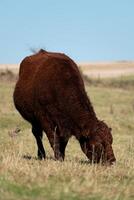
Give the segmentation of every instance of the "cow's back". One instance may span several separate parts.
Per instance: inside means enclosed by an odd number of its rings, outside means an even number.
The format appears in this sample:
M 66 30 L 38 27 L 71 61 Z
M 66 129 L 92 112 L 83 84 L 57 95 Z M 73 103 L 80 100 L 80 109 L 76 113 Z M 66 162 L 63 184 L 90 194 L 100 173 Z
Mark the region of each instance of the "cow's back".
M 36 119 L 42 123 L 42 121 L 46 116 L 50 119 L 48 120 L 62 127 L 68 127 L 80 125 L 84 126 L 87 121 L 89 110 L 89 102 L 85 91 L 84 84 L 77 66 L 69 57 L 63 54 L 55 53 L 50 53 L 45 51 L 41 51 L 34 55 L 25 58 L 22 62 L 20 66 L 19 79 L 16 85 L 14 95 L 14 99 L 15 105 L 18 110 L 24 118 L 31 122 Z
M 37 73 L 35 77 L 35 86 L 34 84 L 36 102 L 35 103 L 35 109 L 38 110 L 38 115 L 41 111 L 39 118 L 42 117 L 42 112 L 47 113 L 51 119 L 55 124 L 61 126 L 63 130 L 63 128 L 70 128 L 75 129 L 72 127 L 82 124 L 82 122 L 84 126 L 86 114 L 88 115 L 88 99 L 85 91 L 84 84 L 77 66 L 71 59 L 64 55 L 53 55 L 51 54 L 42 64 L 39 68 Z

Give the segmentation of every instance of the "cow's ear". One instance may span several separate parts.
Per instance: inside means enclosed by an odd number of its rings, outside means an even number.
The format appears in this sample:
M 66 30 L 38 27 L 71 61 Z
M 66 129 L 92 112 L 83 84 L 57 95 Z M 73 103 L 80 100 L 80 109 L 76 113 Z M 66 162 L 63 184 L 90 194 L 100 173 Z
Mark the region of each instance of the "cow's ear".
M 88 138 L 92 135 L 91 134 L 89 129 L 85 129 L 85 130 L 81 132 L 82 136 L 86 138 Z
M 80 140 L 79 140 L 82 151 L 87 155 L 87 141 L 86 143 L 87 139 L 83 137 L 82 136 Z
M 111 126 L 109 129 L 110 133 L 112 130 Z

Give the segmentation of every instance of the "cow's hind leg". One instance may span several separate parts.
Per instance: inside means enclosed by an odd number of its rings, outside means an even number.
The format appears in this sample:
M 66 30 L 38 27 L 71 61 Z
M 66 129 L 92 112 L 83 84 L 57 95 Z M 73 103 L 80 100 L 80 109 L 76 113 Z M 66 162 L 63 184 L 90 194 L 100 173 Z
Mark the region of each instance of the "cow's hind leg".
M 42 129 L 38 126 L 33 125 L 32 128 L 33 135 L 35 136 L 38 148 L 38 154 L 37 152 L 38 156 L 39 159 L 43 159 L 44 158 L 45 159 L 46 158 L 46 154 L 43 146 L 42 140 L 43 134 Z

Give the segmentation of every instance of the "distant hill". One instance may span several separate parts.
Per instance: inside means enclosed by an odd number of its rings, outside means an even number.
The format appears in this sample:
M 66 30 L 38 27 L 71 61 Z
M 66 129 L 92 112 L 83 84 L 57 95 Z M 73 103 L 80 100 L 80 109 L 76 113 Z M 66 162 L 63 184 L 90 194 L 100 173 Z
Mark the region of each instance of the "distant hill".
M 79 66 L 84 74 L 85 74 L 92 77 L 115 77 L 119 76 L 126 75 L 134 74 L 134 61 L 120 61 L 118 62 L 107 62 L 85 63 L 79 63 Z
M 116 62 L 97 62 L 77 63 L 81 70 L 84 74 L 90 77 L 115 77 L 119 76 L 126 75 L 134 74 L 134 61 L 118 61 Z M 7 70 L 7 69 L 12 71 L 16 73 L 18 73 L 19 68 L 19 64 L 0 64 L 0 70 Z

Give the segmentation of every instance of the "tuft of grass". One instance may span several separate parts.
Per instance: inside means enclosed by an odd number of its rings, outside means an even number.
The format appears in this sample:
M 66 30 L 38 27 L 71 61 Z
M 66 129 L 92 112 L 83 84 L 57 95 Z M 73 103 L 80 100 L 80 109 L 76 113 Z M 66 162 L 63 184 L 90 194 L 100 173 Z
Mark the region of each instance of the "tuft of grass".
M 8 69 L 3 69 L 5 70 L 0 70 L 0 78 L 1 82 L 3 81 L 6 82 L 4 81 L 8 82 L 6 81 L 10 82 L 14 82 L 17 78 L 17 76 L 12 70 Z
M 15 109 L 13 104 L 12 95 L 14 87 L 14 82 L 1 82 L 0 83 L 0 164 L 0 200 L 24 200 L 31 199 L 42 200 L 46 199 L 55 200 L 63 199 L 78 200 L 129 200 L 134 199 L 134 136 L 133 132 L 134 128 L 134 117 L 133 113 L 134 99 L 134 94 L 131 87 L 127 90 L 122 87 L 115 87 L 107 85 L 97 85 L 97 88 L 94 84 L 86 85 L 87 92 L 93 104 L 98 117 L 106 121 L 112 128 L 113 136 L 114 140 L 113 147 L 117 160 L 116 164 L 110 167 L 98 165 L 90 165 L 86 157 L 82 152 L 78 143 L 75 138 L 71 138 L 66 150 L 66 157 L 64 162 L 58 162 L 53 159 L 53 152 L 45 135 L 43 140 L 47 155 L 47 159 L 44 161 L 38 161 L 36 155 L 37 151 L 35 139 L 31 132 L 31 128 L 29 124 L 21 118 Z M 115 82 L 116 78 L 111 81 Z M 101 80 L 105 82 L 107 80 Z

